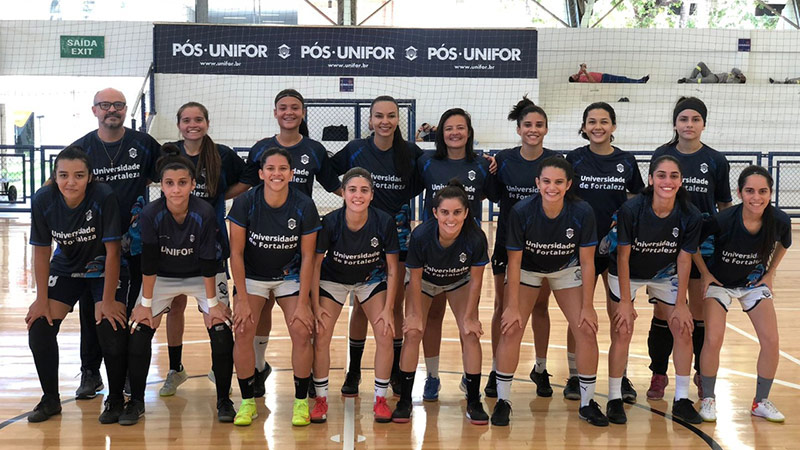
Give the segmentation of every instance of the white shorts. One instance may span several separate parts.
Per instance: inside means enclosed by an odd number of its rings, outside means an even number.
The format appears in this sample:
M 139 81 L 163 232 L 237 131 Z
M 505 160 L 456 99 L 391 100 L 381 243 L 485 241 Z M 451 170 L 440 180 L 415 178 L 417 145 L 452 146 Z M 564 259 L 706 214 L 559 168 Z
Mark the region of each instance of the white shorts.
M 270 293 L 274 294 L 275 299 L 300 295 L 299 294 L 300 286 L 298 280 L 288 280 L 262 281 L 246 278 L 246 287 L 248 294 L 268 298 Z
M 421 280 L 421 289 L 422 293 L 432 298 L 439 294 L 452 291 L 457 289 L 468 283 L 471 277 L 467 274 L 464 278 L 450 284 L 443 286 L 436 285 L 424 279 Z M 410 270 L 406 270 L 405 280 L 404 281 L 406 288 L 410 280 L 411 272 Z
M 674 306 L 677 300 L 678 280 L 676 276 L 668 278 L 650 279 L 630 279 L 630 290 L 631 300 L 635 299 L 635 293 L 641 286 L 646 286 L 646 290 L 650 303 L 660 302 Z M 608 274 L 608 280 L 612 301 L 619 302 L 620 297 L 620 289 L 618 276 Z
M 554 291 L 582 286 L 582 276 L 580 266 L 575 266 L 550 273 L 544 273 L 520 270 L 520 283 L 526 286 L 537 288 L 541 287 L 543 279 L 547 279 L 551 290 Z
M 353 298 L 358 299 L 359 303 L 363 304 L 375 295 L 387 289 L 386 282 L 370 283 L 361 283 L 349 285 L 325 280 L 320 280 L 320 295 L 331 299 L 342 306 L 346 303 L 348 295 L 352 294 Z
M 198 277 L 180 278 L 156 277 L 153 293 L 152 306 L 153 316 L 156 316 L 169 310 L 174 297 L 181 295 L 191 296 L 195 298 L 198 306 L 198 310 L 206 314 L 209 312 L 206 291 L 203 276 Z M 216 274 L 216 292 L 218 301 L 226 305 L 230 305 L 228 294 L 228 281 L 225 272 Z M 136 304 L 141 305 L 142 293 L 141 288 Z
M 727 311 L 728 311 L 733 299 L 738 298 L 744 312 L 748 312 L 758 305 L 764 299 L 772 299 L 772 294 L 770 289 L 766 286 L 730 288 L 726 288 L 714 285 L 710 285 L 707 290 L 704 298 L 713 298 Z

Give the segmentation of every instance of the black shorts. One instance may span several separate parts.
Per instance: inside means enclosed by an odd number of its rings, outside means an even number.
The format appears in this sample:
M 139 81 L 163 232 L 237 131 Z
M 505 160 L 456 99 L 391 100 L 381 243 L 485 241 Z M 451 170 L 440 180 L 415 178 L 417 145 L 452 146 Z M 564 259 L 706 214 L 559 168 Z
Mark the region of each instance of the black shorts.
M 493 275 L 498 275 L 505 274 L 508 262 L 508 257 L 507 250 L 504 243 L 496 241 L 491 260 L 492 268 Z
M 596 276 L 601 274 L 607 270 L 610 264 L 610 261 L 608 255 L 601 255 L 595 254 L 594 260 L 595 268 L 595 272 Z
M 88 294 L 96 304 L 102 301 L 105 278 L 86 278 L 54 275 L 50 275 L 48 281 L 48 298 L 64 303 L 72 308 L 84 293 Z M 116 301 L 126 304 L 129 288 L 129 279 L 126 277 L 121 277 L 115 294 Z
M 690 279 L 701 279 L 701 275 L 699 271 L 693 260 L 692 262 L 690 274 Z M 704 262 L 708 265 L 710 261 L 710 258 L 704 258 Z

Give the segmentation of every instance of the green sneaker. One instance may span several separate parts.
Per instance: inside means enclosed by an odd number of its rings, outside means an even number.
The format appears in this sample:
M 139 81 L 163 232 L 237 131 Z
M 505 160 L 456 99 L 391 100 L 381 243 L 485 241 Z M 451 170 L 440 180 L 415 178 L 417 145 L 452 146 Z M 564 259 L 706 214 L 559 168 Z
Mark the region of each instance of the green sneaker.
M 255 400 L 251 398 L 252 399 L 243 399 L 240 407 L 234 419 L 234 425 L 241 426 L 248 426 L 252 423 L 253 419 L 257 418 L 258 416 Z
M 293 409 L 292 424 L 294 426 L 306 426 L 311 423 L 309 411 L 308 398 L 304 399 L 294 399 Z

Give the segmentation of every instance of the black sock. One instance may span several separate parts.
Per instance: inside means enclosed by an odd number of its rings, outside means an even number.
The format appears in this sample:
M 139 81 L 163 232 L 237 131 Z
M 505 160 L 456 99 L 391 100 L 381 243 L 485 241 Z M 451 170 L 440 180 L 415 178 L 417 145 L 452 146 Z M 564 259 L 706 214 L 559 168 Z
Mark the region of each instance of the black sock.
M 471 374 L 465 373 L 466 382 L 467 390 L 467 403 L 469 403 L 480 400 L 480 384 L 481 374 L 480 372 L 476 374 Z
M 44 396 L 46 398 L 59 400 L 58 379 L 59 351 L 56 337 L 59 331 L 62 320 L 52 319 L 53 324 L 51 327 L 45 318 L 43 317 L 35 320 L 29 331 L 29 347 L 33 355 L 36 368 Z
M 649 368 L 655 374 L 666 375 L 669 362 L 669 357 L 672 352 L 673 344 L 673 337 L 666 320 L 663 320 L 653 317 L 651 321 L 651 325 L 648 337 L 648 351 L 651 361 Z
M 693 350 L 695 359 L 694 364 L 694 369 L 698 372 L 700 372 L 700 357 L 702 350 L 704 341 L 705 331 L 704 321 L 693 320 L 694 324 L 694 328 L 692 336 L 693 344 Z
M 168 346 L 169 364 L 169 368 L 174 371 L 179 372 L 183 369 L 182 362 L 182 344 L 177 346 Z
M 144 394 L 147 377 L 151 360 L 151 343 L 155 330 L 143 324 L 139 324 L 133 334 L 129 337 L 128 354 L 128 372 L 131 390 L 131 398 L 137 400 L 144 401 Z
M 105 362 L 109 392 L 108 398 L 115 400 L 122 400 L 128 360 L 128 342 L 129 330 L 117 324 L 117 329 L 115 332 L 109 320 L 104 319 L 100 325 L 96 325 L 98 335 Z
M 414 383 L 415 375 L 415 371 L 409 372 L 405 372 L 401 370 L 399 372 L 401 383 L 401 397 L 400 402 L 406 402 L 410 404 L 412 400 L 411 396 Z
M 212 355 L 212 369 L 214 373 L 216 381 L 217 400 L 229 398 L 229 393 L 233 370 L 233 346 L 234 344 L 232 331 L 225 323 L 214 325 L 208 329 Z
M 349 346 L 350 360 L 349 365 L 348 372 L 353 372 L 360 373 L 361 369 L 361 363 L 365 345 L 366 339 L 358 340 L 350 338 L 349 341 Z
M 311 381 L 311 376 L 300 378 L 295 375 L 294 377 L 295 393 L 295 399 L 306 399 L 308 395 L 309 386 Z
M 400 370 L 399 365 L 403 342 L 402 338 L 397 339 L 393 339 L 393 351 L 394 349 L 393 357 L 392 374 L 394 375 L 399 374 Z
M 102 353 L 95 325 L 96 321 L 94 312 L 95 310 L 95 304 L 91 294 L 87 291 L 79 298 L 80 338 L 81 369 L 90 370 L 96 374 L 99 372 L 102 361 Z
M 237 378 L 240 389 L 242 399 L 245 400 L 254 398 L 254 390 L 255 374 L 247 378 Z

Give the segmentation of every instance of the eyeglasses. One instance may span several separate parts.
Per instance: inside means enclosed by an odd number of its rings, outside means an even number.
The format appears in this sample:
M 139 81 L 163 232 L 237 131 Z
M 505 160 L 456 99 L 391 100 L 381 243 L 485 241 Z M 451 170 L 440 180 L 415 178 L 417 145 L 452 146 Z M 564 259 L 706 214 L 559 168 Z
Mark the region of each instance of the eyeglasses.
M 116 111 L 120 111 L 126 107 L 126 103 L 124 102 L 99 102 L 94 105 L 105 111 L 107 111 L 113 106 Z

